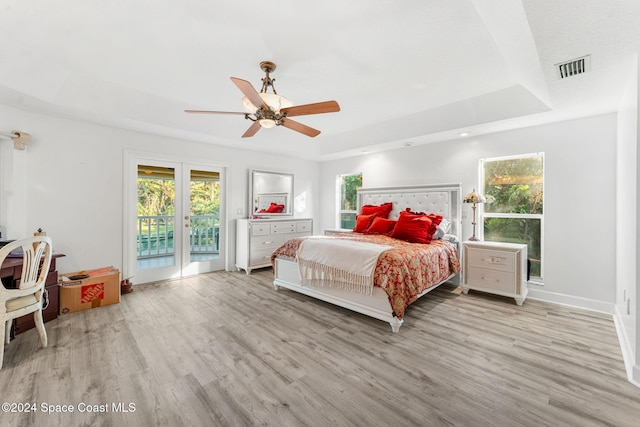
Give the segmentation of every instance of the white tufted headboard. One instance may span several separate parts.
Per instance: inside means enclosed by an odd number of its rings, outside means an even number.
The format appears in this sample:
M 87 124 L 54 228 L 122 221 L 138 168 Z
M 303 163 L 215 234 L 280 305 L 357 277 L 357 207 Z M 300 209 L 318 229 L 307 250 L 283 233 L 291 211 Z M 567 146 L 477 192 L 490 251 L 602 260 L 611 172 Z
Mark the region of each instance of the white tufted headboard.
M 370 188 L 362 188 L 358 190 L 358 212 L 362 206 L 367 204 L 378 205 L 388 202 L 393 202 L 393 209 L 390 215 L 390 219 L 397 219 L 399 213 L 407 208 L 417 212 L 435 213 L 442 216 L 451 222 L 451 229 L 449 233 L 457 236 L 459 241 L 461 241 L 462 224 L 461 223 L 462 191 L 460 182 L 452 184 L 434 184 L 414 186 Z
M 271 203 L 281 204 L 285 206 L 284 212 L 289 212 L 287 203 L 288 193 L 261 193 L 257 195 L 257 200 L 255 201 L 256 211 L 257 213 L 261 210 L 269 208 Z

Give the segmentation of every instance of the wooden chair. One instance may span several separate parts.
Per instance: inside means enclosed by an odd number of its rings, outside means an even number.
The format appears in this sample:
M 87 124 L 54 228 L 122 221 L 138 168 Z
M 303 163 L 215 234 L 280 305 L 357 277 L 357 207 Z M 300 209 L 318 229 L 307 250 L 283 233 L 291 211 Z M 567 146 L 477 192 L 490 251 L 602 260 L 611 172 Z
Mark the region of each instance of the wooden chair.
M 42 347 L 47 347 L 47 334 L 44 325 L 42 311 L 44 288 L 52 257 L 52 240 L 46 236 L 34 236 L 9 243 L 0 249 L 0 267 L 12 251 L 21 248 L 23 260 L 22 274 L 17 289 L 8 289 L 0 285 L 0 320 L 2 324 L 0 331 L 0 370 L 2 366 L 4 353 L 4 343 L 9 344 L 12 320 L 26 314 L 33 313 L 36 326 L 40 336 Z

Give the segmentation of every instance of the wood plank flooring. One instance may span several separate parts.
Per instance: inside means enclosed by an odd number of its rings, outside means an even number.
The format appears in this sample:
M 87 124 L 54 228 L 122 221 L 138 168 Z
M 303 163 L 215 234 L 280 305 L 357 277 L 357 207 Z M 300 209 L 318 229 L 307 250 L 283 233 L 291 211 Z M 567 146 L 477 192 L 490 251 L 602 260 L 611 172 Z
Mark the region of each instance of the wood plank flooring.
M 628 383 L 611 316 L 528 300 L 520 308 L 510 299 L 473 292 L 463 296 L 459 289 L 445 284 L 410 307 L 399 333 L 393 334 L 388 324 L 285 290 L 274 291 L 270 268 L 247 275 L 243 272 L 218 272 L 185 279 L 137 286 L 116 305 L 66 315 L 46 324 L 50 346 L 41 350 L 36 330 L 25 332 L 5 347 L 4 367 L 0 372 L 1 402 L 35 403 L 35 411 L 19 413 L 0 412 L 1 426 L 60 425 L 69 426 L 529 426 L 640 426 L 640 389 Z M 74 412 L 43 412 L 49 405 L 70 405 Z

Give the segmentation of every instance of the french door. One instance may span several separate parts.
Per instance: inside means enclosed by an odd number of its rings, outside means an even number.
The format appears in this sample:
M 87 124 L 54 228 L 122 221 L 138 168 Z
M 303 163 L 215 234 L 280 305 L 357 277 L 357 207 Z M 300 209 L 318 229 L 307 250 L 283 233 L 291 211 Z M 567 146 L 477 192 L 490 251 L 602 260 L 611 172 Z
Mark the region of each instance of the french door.
M 132 156 L 129 160 L 129 166 L 127 199 L 128 203 L 125 238 L 125 277 L 131 277 L 135 284 L 175 278 L 223 269 L 225 265 L 224 189 L 224 168 L 214 166 Z

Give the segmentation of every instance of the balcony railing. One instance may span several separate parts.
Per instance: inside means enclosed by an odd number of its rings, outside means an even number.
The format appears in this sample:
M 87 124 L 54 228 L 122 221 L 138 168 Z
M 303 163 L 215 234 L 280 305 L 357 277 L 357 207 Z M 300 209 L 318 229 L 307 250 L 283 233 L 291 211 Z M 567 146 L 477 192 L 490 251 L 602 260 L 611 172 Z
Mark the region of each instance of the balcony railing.
M 174 255 L 174 216 L 138 216 L 137 227 L 137 258 L 147 258 Z M 219 215 L 195 215 L 190 217 L 189 231 L 190 235 L 190 254 L 219 254 Z

